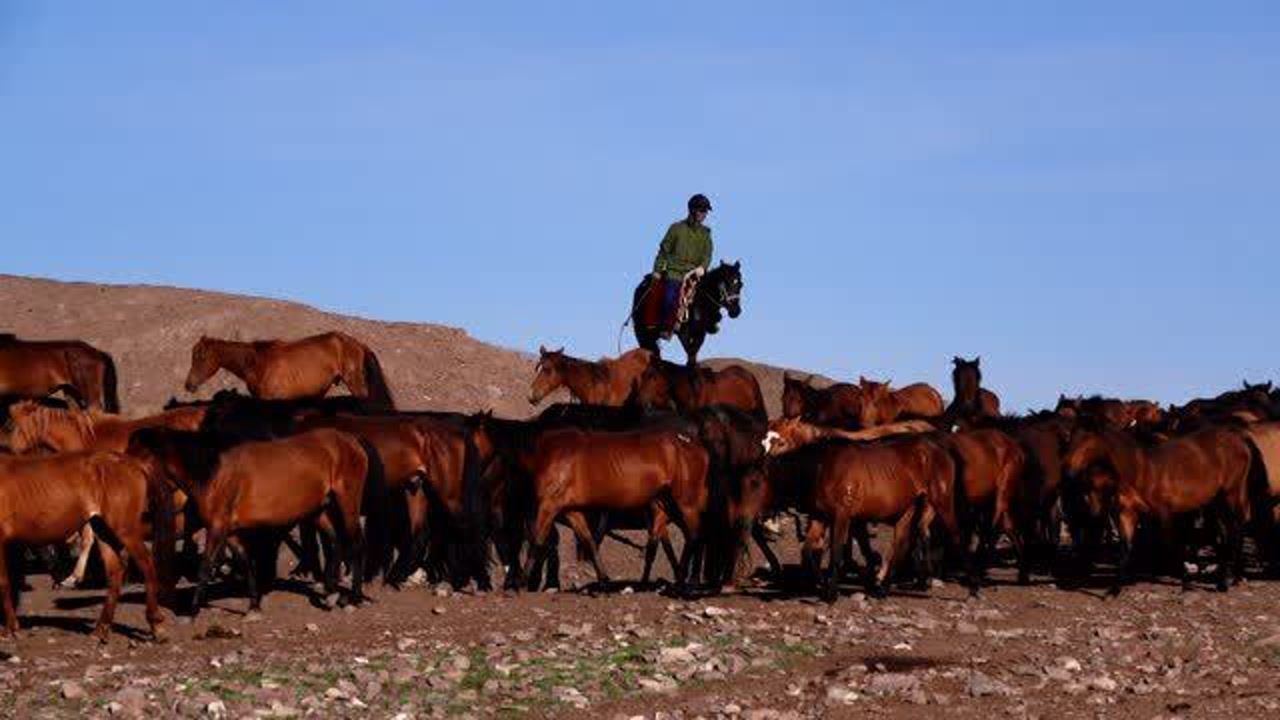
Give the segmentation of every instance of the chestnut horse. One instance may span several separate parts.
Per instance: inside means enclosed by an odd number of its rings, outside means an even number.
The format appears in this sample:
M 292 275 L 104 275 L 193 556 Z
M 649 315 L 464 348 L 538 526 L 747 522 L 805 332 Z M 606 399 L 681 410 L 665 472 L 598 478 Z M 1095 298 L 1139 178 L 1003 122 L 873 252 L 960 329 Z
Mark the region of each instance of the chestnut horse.
M 8 333 L 0 335 L 0 395 L 13 395 L 31 398 L 40 398 L 61 390 L 65 392 L 82 407 L 99 409 L 114 413 L 120 410 L 115 362 L 110 355 L 82 341 L 23 341 Z
M 615 359 L 604 359 L 594 362 L 566 355 L 563 350 L 549 350 L 540 346 L 540 356 L 530 388 L 529 403 L 537 406 L 547 395 L 564 386 L 573 398 L 583 403 L 598 405 L 621 406 L 628 398 L 637 379 L 650 364 L 653 356 L 649 351 L 642 349 L 631 350 Z
M 784 387 L 782 399 L 782 412 L 784 416 L 801 418 L 819 425 L 855 429 L 860 428 L 862 408 L 862 393 L 858 385 L 847 383 L 837 383 L 825 388 L 812 387 L 812 375 L 802 381 L 784 373 Z
M 264 399 L 320 398 L 337 382 L 342 381 L 352 394 L 386 409 L 394 409 L 394 403 L 378 358 L 368 347 L 343 332 L 329 332 L 293 341 L 272 340 L 252 342 L 239 342 L 202 336 L 192 349 L 192 364 L 184 386 L 188 392 L 194 392 L 221 369 L 225 369 L 245 382 L 250 395 Z
M 927 433 L 937 431 L 936 427 L 929 422 L 918 420 L 901 421 L 857 431 L 852 431 L 812 424 L 796 417 L 785 417 L 771 421 L 762 443 L 767 455 L 779 455 L 809 444 L 828 439 L 840 439 L 852 441 L 871 441 L 895 435 Z
M 997 417 L 1000 413 L 1000 401 L 995 393 L 981 386 L 982 376 L 980 366 L 980 357 L 975 357 L 971 362 L 956 355 L 953 359 L 953 369 L 952 373 L 954 392 L 952 403 L 948 410 L 948 414 L 955 418 Z
M 608 583 L 608 575 L 600 561 L 595 541 L 583 512 L 595 510 L 649 511 L 653 519 L 648 547 L 653 548 L 666 518 L 673 519 L 685 534 L 686 541 L 676 574 L 677 589 L 684 590 L 690 559 L 700 544 L 703 516 L 711 501 L 708 474 L 711 457 L 695 437 L 678 430 L 659 428 L 612 433 L 583 431 L 569 428 L 550 431 L 539 436 L 532 463 L 534 496 L 538 507 L 531 539 L 531 550 L 524 566 L 524 577 L 531 578 L 547 551 L 547 542 L 557 519 L 563 514 L 580 541 L 586 546 L 600 583 Z
M 855 535 L 865 554 L 870 554 L 866 525 L 872 522 L 893 524 L 894 535 L 889 557 L 872 573 L 873 558 L 867 557 L 866 584 L 869 595 L 884 596 L 886 580 L 911 547 L 916 535 L 927 545 L 930 526 L 938 519 L 954 543 L 961 539 L 953 508 L 955 466 L 950 454 L 931 437 L 922 435 L 897 438 L 873 443 L 860 443 L 839 439 L 818 440 L 779 457 L 778 468 L 786 468 L 786 477 L 773 479 L 773 484 L 795 484 L 811 493 L 804 505 L 811 515 L 803 552 L 808 566 L 815 571 L 819 568 L 821 547 L 825 544 L 831 556 L 822 595 L 827 602 L 834 602 L 850 535 Z
M 1001 532 L 1008 537 L 1015 550 L 1018 566 L 1018 582 L 1024 584 L 1029 581 L 1029 558 L 1025 543 L 1034 536 L 1036 497 L 1024 481 L 1027 464 L 1026 453 L 1018 441 L 1001 431 L 993 429 L 977 429 L 944 435 L 942 441 L 955 458 L 958 505 L 965 541 L 970 546 L 969 565 L 970 592 L 976 595 L 984 578 L 989 554 Z M 973 540 L 976 534 L 976 548 Z
M 182 408 L 139 419 L 130 419 L 97 411 L 50 407 L 33 401 L 22 401 L 10 407 L 12 429 L 9 440 L 11 449 L 18 454 L 27 454 L 42 448 L 58 453 L 89 450 L 125 452 L 130 434 L 143 427 L 166 427 L 179 430 L 197 430 L 206 411 L 199 407 Z M 78 557 L 71 575 L 63 582 L 77 587 L 83 583 L 95 539 L 92 526 L 85 526 L 80 532 Z
M 0 593 L 4 606 L 6 629 L 11 635 L 19 630 L 15 609 L 16 590 L 22 587 L 23 578 L 11 576 L 6 561 L 10 542 L 37 545 L 59 542 L 87 525 L 94 525 L 108 581 L 108 594 L 94 632 L 103 643 L 108 639 L 125 573 L 124 552 L 143 574 L 146 594 L 146 617 L 154 637 L 161 637 L 163 618 L 158 607 L 159 581 L 152 553 L 145 544 L 150 516 L 159 548 L 170 544 L 167 532 L 171 525 L 171 495 L 164 483 L 139 462 L 122 454 L 107 452 L 80 452 L 38 457 L 0 457 Z
M 228 545 L 245 567 L 251 611 L 261 608 L 261 598 L 252 556 L 247 551 L 242 536 L 255 531 L 282 532 L 299 523 L 313 524 L 323 532 L 333 552 L 327 553 L 324 580 L 326 595 L 338 590 L 339 557 L 344 555 L 351 570 L 351 587 L 341 600 L 345 603 L 360 603 L 363 599 L 364 532 L 360 522 L 361 504 L 366 485 L 382 486 L 381 464 L 373 447 L 352 435 L 332 429 L 317 429 L 279 440 L 249 442 L 230 445 L 222 438 L 206 433 L 194 433 L 148 428 L 132 435 L 130 452 L 162 469 L 169 481 L 193 500 L 206 528 L 206 540 L 192 607 L 193 616 L 199 612 L 216 563 Z
M 629 400 L 645 408 L 669 409 L 684 413 L 715 405 L 734 407 L 762 421 L 768 420 L 762 392 L 754 375 L 741 365 L 731 365 L 719 370 L 702 367 L 690 368 L 665 361 L 658 360 L 651 363 L 640 375 Z
M 1131 575 L 1132 547 L 1140 523 L 1146 521 L 1175 541 L 1177 549 L 1187 551 L 1186 526 L 1202 512 L 1222 528 L 1216 559 L 1220 568 L 1217 589 L 1226 591 L 1241 561 L 1243 529 L 1251 520 L 1249 481 L 1252 458 L 1250 448 L 1242 434 L 1232 428 L 1212 427 L 1146 447 L 1131 432 L 1080 427 L 1074 431 L 1064 462 L 1064 500 L 1073 523 L 1097 525 L 1112 520 L 1121 539 L 1121 562 L 1110 593 L 1116 596 Z M 1191 586 L 1184 562 L 1179 564 L 1184 590 Z M 1179 553 L 1179 559 L 1191 559 Z
M 943 415 L 944 407 L 940 392 L 925 383 L 915 383 L 896 390 L 891 389 L 890 384 L 871 381 L 863 377 L 859 381 L 862 400 L 860 418 L 861 427 L 865 428 L 896 421 L 900 419 L 921 418 L 935 418 Z

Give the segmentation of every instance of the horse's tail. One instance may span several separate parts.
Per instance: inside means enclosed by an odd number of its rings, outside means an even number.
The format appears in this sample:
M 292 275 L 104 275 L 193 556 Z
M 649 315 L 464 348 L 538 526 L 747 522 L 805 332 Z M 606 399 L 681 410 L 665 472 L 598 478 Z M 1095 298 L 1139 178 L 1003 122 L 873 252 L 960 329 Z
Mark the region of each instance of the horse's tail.
M 390 567 L 391 549 L 390 535 L 392 504 L 384 466 L 380 454 L 371 442 L 363 438 L 356 437 L 367 458 L 367 468 L 362 499 L 362 508 L 366 518 L 366 581 L 381 573 L 384 577 Z
M 368 395 L 367 400 L 372 404 L 382 409 L 395 410 L 395 404 L 380 363 L 375 353 L 367 347 L 363 347 L 363 374 Z
M 174 509 L 174 494 L 158 462 L 133 459 L 145 475 L 148 513 L 152 530 L 152 553 L 160 590 L 161 603 L 173 608 L 176 591 L 175 556 L 176 521 Z
M 463 469 L 463 501 L 464 515 L 462 528 L 467 549 L 466 553 L 468 569 L 477 582 L 487 586 L 491 559 L 488 551 L 489 533 L 489 505 L 485 497 L 484 467 L 471 428 L 465 428 L 464 433 L 465 447 Z
M 116 366 L 113 357 L 108 353 L 99 351 L 101 361 L 103 366 L 102 375 L 103 409 L 110 413 L 120 413 L 120 406 L 118 392 L 118 379 Z

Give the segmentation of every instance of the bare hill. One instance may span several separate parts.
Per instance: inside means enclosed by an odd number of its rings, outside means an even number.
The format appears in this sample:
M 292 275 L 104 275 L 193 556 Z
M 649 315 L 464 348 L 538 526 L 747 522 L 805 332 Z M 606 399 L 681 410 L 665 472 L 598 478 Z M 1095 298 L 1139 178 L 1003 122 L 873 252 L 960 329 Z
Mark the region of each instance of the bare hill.
M 118 365 L 121 401 L 126 414 L 143 414 L 159 408 L 170 396 L 185 397 L 182 385 L 189 367 L 191 346 L 202 334 L 239 339 L 295 338 L 328 330 L 340 330 L 362 340 L 379 355 L 399 406 L 411 409 L 493 410 L 503 416 L 526 417 L 532 410 L 526 400 L 535 357 L 475 340 L 462 329 L 423 323 L 383 322 L 326 312 L 294 302 L 198 290 L 142 285 L 107 285 L 0 275 L 0 306 L 6 310 L 0 329 L 31 339 L 80 338 L 112 354 Z M 709 362 L 718 368 L 733 362 L 748 366 L 758 377 L 772 414 L 777 412 L 782 388 L 782 369 L 723 358 Z M 222 372 L 200 394 L 206 396 L 237 381 Z

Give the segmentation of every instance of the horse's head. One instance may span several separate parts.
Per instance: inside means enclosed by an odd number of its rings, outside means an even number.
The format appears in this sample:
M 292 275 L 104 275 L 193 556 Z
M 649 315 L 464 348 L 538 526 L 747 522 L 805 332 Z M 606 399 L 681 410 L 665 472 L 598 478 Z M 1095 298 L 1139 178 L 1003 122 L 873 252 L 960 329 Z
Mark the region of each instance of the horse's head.
M 1063 394 L 1060 394 L 1054 410 L 1054 413 L 1062 417 L 1071 419 L 1078 418 L 1080 414 L 1081 398 L 1069 398 Z
M 815 428 L 797 417 L 783 417 L 770 422 L 762 444 L 767 455 L 781 455 L 813 442 L 816 437 Z
M 810 402 L 810 398 L 814 391 L 809 383 L 809 379 L 801 380 L 784 373 L 782 403 L 782 412 L 785 417 L 799 417 L 805 414 Z
M 535 369 L 535 375 L 531 383 L 529 401 L 531 405 L 537 405 L 549 394 L 564 384 L 563 371 L 566 359 L 563 349 L 555 350 L 549 350 L 540 346 L 540 357 Z
M 889 401 L 891 394 L 890 381 L 876 382 L 860 376 L 858 386 L 861 398 L 860 417 L 863 428 L 874 426 L 880 422 L 879 418 L 882 406 Z
M 741 306 L 740 301 L 743 285 L 740 262 L 729 264 L 722 261 L 719 266 L 707 272 L 700 284 L 700 290 L 712 303 L 725 310 L 730 318 L 737 318 L 741 313 Z
M 977 400 L 981 384 L 980 356 L 971 361 L 955 356 L 953 360 L 953 369 L 952 374 L 956 400 L 966 403 L 972 403 Z
M 1072 430 L 1062 462 L 1063 476 L 1062 492 L 1064 509 L 1073 523 L 1087 523 L 1104 517 L 1107 509 L 1107 499 L 1114 494 L 1117 478 L 1115 468 L 1109 461 L 1111 457 L 1111 445 L 1107 434 L 1086 424 L 1078 426 Z
M 206 336 L 202 336 L 195 344 L 192 349 L 191 366 L 184 386 L 187 391 L 194 393 L 199 387 L 216 373 L 220 367 L 219 362 L 214 346 L 214 341 Z

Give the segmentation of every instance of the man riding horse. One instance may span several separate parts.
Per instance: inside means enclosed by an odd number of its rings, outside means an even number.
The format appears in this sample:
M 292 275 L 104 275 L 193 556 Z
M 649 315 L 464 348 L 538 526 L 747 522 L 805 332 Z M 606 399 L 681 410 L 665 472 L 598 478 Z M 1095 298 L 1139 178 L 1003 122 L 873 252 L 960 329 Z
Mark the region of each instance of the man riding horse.
M 706 335 L 717 332 L 722 310 L 735 318 L 740 312 L 739 300 L 742 286 L 740 263 L 711 267 L 713 247 L 710 229 L 703 224 L 712 207 L 706 196 L 698 193 L 688 200 L 688 217 L 671 224 L 660 245 L 651 275 L 646 276 L 636 290 L 633 303 L 632 319 L 638 345 L 658 355 L 658 341 L 677 334 L 687 353 L 689 366 L 696 366 L 696 357 Z
M 683 291 L 687 283 L 696 283 L 698 277 L 710 266 L 713 250 L 711 231 L 704 223 L 711 209 L 708 197 L 696 193 L 687 203 L 688 217 L 671 224 L 662 240 L 654 263 L 653 280 L 649 301 L 655 312 L 647 316 L 654 318 L 664 337 L 668 337 L 675 327 Z

